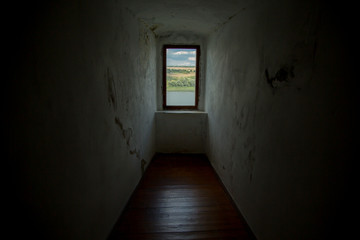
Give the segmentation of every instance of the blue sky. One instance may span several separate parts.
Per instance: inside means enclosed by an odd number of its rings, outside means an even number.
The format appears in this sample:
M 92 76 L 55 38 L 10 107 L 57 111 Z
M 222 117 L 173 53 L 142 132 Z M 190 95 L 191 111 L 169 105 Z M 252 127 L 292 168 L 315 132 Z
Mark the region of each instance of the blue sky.
M 167 49 L 167 66 L 195 66 L 196 64 L 196 49 Z

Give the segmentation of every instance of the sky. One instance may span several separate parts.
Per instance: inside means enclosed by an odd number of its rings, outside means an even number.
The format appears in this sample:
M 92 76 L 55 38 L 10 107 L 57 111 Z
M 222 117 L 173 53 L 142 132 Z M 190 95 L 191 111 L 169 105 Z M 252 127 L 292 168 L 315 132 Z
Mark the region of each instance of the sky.
M 196 49 L 167 49 L 167 66 L 195 66 L 196 64 Z

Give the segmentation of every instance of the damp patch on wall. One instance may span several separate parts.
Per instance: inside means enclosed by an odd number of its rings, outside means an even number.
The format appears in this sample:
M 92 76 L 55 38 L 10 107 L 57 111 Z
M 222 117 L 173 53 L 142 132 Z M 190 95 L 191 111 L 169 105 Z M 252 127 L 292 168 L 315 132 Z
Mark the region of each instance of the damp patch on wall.
M 129 154 L 135 156 L 137 160 L 139 160 L 141 163 L 141 170 L 142 174 L 144 173 L 146 166 L 147 162 L 141 157 L 141 152 L 137 147 L 136 149 L 136 145 L 132 139 L 133 137 L 133 129 L 131 128 L 124 128 L 123 124 L 119 118 L 117 117 L 115 117 L 115 123 L 119 128 L 129 150 Z
M 108 67 L 104 77 L 107 82 L 108 92 L 108 101 L 109 103 L 113 108 L 115 111 L 117 107 L 117 103 L 116 99 L 117 97 L 115 83 L 113 75 Z
M 286 85 L 291 79 L 295 77 L 294 72 L 294 66 L 291 66 L 285 65 L 282 67 L 271 77 L 269 73 L 268 69 L 265 69 L 265 76 L 268 84 L 273 88 L 280 88 L 286 86 Z
M 142 176 L 144 174 L 146 165 L 147 163 L 143 158 L 141 161 L 141 166 Z

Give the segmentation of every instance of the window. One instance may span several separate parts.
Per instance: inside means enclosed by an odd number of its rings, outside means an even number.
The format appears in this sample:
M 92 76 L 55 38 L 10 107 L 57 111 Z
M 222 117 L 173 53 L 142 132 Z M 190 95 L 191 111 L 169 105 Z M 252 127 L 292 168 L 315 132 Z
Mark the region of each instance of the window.
M 183 46 L 165 45 L 163 49 L 163 109 L 197 109 L 198 105 L 199 81 L 199 66 L 200 46 L 191 46 L 187 45 Z

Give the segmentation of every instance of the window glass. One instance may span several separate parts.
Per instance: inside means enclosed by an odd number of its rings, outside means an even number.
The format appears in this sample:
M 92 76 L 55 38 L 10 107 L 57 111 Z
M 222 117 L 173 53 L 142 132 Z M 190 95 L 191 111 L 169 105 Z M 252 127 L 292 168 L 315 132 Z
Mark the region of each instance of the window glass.
M 164 49 L 164 80 L 163 84 L 165 89 L 164 94 L 164 108 L 197 108 L 198 81 L 198 46 L 185 46 L 181 47 L 171 46 L 166 46 Z

